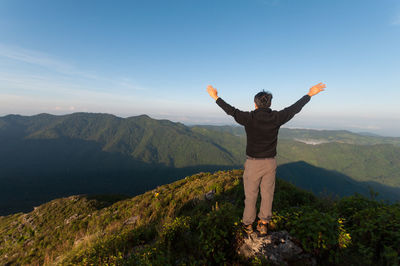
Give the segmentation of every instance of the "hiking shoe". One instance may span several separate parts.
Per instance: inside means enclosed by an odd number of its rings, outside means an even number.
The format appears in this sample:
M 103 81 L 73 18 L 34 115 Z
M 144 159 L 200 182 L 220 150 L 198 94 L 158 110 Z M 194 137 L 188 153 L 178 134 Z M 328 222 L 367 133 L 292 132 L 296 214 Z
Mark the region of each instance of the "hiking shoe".
M 268 229 L 267 231 L 267 227 L 268 223 L 266 222 L 261 221 L 263 220 L 258 220 L 257 227 L 257 231 L 258 231 L 260 235 L 267 235 Z
M 252 224 L 246 225 L 242 223 L 242 227 L 244 232 L 248 234 L 254 233 L 253 232 L 253 228 Z

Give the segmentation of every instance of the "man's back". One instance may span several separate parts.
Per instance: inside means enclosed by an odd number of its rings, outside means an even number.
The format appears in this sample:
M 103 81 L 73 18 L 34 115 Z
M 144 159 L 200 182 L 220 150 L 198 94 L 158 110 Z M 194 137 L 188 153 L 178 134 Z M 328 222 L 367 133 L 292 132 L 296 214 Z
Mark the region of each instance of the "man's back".
M 272 111 L 268 108 L 260 108 L 251 112 L 251 118 L 245 127 L 247 138 L 246 155 L 256 158 L 270 158 L 276 156 L 276 150 L 278 135 L 279 130 L 280 126 L 278 122 L 278 112 Z
M 279 128 L 291 119 L 295 114 L 299 112 L 306 103 L 310 100 L 310 96 L 306 95 L 294 104 L 280 111 L 273 111 L 269 108 L 259 108 L 250 112 L 243 112 L 233 107 L 220 98 L 217 99 L 217 104 L 229 115 L 233 116 L 237 122 L 245 127 L 247 138 L 246 154 L 251 157 L 258 158 L 271 158 L 276 156 L 276 151 Z

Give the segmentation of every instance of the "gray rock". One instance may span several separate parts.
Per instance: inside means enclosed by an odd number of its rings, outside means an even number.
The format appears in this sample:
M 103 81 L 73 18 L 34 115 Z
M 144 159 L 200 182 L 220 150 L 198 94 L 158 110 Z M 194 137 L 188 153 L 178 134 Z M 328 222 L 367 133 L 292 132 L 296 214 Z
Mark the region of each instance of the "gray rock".
M 292 238 L 287 231 L 280 231 L 278 232 L 272 232 L 265 236 L 260 236 L 255 232 L 245 237 L 243 243 L 239 249 L 239 253 L 245 257 L 249 258 L 258 257 L 264 259 L 270 263 L 278 265 L 289 265 L 287 263 L 300 262 L 304 265 L 316 265 L 315 259 L 307 253 L 303 252 L 302 248 L 295 244 Z
M 68 218 L 67 217 L 64 221 L 64 224 L 68 224 L 75 220 L 79 218 L 79 215 L 77 214 L 73 214 L 73 215 Z
M 215 194 L 215 190 L 212 190 L 210 191 L 205 194 L 205 198 L 208 200 L 212 200 L 213 199 Z
M 133 216 L 127 219 L 124 223 L 125 225 L 134 224 L 139 220 L 140 216 L 138 215 L 134 216 Z

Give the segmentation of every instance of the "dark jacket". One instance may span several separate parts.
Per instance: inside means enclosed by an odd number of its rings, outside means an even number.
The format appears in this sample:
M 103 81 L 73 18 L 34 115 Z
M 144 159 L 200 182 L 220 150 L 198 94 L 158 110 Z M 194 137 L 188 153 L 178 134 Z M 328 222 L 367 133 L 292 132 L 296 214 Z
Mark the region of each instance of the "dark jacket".
M 223 99 L 219 98 L 215 101 L 227 114 L 233 116 L 236 122 L 244 126 L 247 137 L 247 141 L 246 154 L 251 157 L 258 158 L 271 158 L 276 156 L 276 151 L 278 136 L 278 132 L 280 127 L 294 117 L 294 115 L 301 111 L 302 107 L 309 102 L 311 97 L 306 95 L 292 105 L 280 111 L 271 110 L 270 108 L 259 108 L 250 112 L 245 112 L 237 109 L 227 103 Z

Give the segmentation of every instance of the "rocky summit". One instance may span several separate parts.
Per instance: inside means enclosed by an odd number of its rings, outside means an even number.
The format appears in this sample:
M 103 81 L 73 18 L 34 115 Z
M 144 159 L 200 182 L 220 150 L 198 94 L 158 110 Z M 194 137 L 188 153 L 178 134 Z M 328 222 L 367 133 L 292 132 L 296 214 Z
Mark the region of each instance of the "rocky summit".
M 243 242 L 239 248 L 238 253 L 249 259 L 253 259 L 256 257 L 260 259 L 276 265 L 287 265 L 295 263 L 301 263 L 307 265 L 317 265 L 316 260 L 308 253 L 304 252 L 300 245 L 295 243 L 296 242 L 285 229 L 284 231 L 273 232 L 265 236 L 260 236 L 256 231 L 244 237 Z

